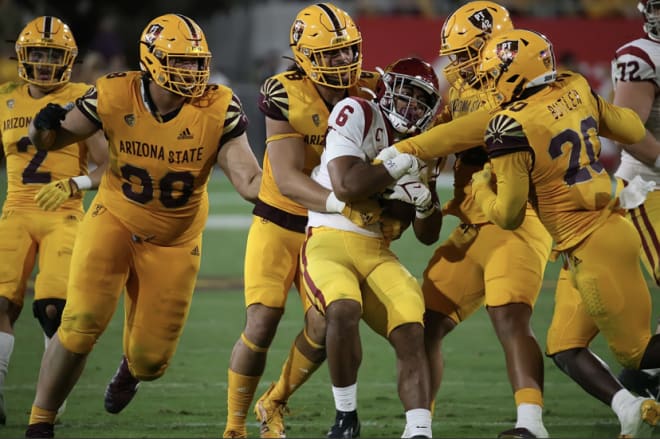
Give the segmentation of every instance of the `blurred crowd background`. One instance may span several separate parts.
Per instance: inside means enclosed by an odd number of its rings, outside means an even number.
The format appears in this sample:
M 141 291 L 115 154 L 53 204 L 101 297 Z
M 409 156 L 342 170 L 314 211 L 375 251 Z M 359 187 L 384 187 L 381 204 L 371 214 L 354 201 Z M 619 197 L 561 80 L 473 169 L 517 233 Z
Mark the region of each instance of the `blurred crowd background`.
M 263 118 L 255 107 L 260 81 L 290 64 L 288 38 L 292 20 L 301 8 L 313 2 L 278 0 L 141 0 L 113 0 L 106 2 L 95 0 L 0 0 L 0 31 L 2 35 L 0 55 L 0 83 L 17 78 L 13 41 L 26 23 L 37 15 L 56 15 L 70 25 L 79 46 L 78 62 L 72 80 L 93 83 L 98 76 L 115 71 L 138 68 L 138 41 L 142 30 L 149 20 L 164 13 L 176 12 L 185 14 L 196 20 L 205 31 L 213 56 L 213 81 L 230 85 L 242 100 L 251 122 L 249 133 L 251 143 L 258 154 L 263 154 Z M 554 43 L 559 60 L 563 65 L 586 75 L 596 90 L 606 97 L 611 93 L 609 60 L 618 46 L 636 36 L 642 36 L 642 20 L 635 0 L 498 0 L 511 11 L 515 26 L 533 28 L 547 34 Z M 355 20 L 363 33 L 365 68 L 384 67 L 390 61 L 402 56 L 420 56 L 435 65 L 440 73 L 444 61 L 437 58 L 442 22 L 447 15 L 466 1 L 451 0 L 338 0 L 332 2 L 347 11 Z M 605 155 L 615 158 L 617 153 L 606 148 Z M 610 167 L 617 165 L 606 157 L 606 164 Z

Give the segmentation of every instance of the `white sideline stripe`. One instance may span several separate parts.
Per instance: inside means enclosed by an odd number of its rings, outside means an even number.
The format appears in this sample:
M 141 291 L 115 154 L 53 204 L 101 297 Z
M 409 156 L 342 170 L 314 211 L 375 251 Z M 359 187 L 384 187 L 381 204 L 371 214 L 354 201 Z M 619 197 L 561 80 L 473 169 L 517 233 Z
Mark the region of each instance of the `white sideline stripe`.
M 206 229 L 211 230 L 245 230 L 249 228 L 252 220 L 252 216 L 243 214 L 216 214 L 212 215 L 209 215 L 206 225 Z

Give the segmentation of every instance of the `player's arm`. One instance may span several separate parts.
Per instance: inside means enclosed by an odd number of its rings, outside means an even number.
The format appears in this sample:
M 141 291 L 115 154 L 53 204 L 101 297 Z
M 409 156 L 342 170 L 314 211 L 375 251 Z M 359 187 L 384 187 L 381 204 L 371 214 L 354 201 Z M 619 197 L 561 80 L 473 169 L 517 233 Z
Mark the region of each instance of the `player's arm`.
M 616 105 L 608 103 L 602 97 L 597 96 L 600 113 L 599 135 L 609 138 L 622 144 L 633 144 L 641 142 L 646 137 L 646 129 L 638 114 L 634 110 Z
M 485 110 L 478 110 L 459 118 L 435 126 L 423 133 L 406 139 L 394 144 L 396 151 L 392 153 L 409 153 L 426 160 L 438 157 L 443 157 L 472 148 L 483 143 L 483 138 L 486 127 L 491 115 Z
M 485 142 L 490 159 L 490 163 L 485 165 L 483 170 L 473 174 L 472 192 L 476 202 L 480 207 L 488 220 L 504 229 L 512 230 L 520 226 L 524 219 L 529 192 L 529 174 L 533 167 L 534 153 L 521 125 L 507 115 L 498 115 L 493 118 L 486 131 Z M 491 188 L 492 173 L 495 173 L 497 193 Z M 503 132 L 501 127 L 506 127 Z
M 81 98 L 77 100 L 76 105 L 70 108 L 51 103 L 39 111 L 32 120 L 28 129 L 28 136 L 37 149 L 48 150 L 55 150 L 87 138 L 100 128 L 101 124 L 96 113 L 96 89 L 92 88 Z
M 655 97 L 660 90 L 655 83 L 648 81 L 619 81 L 615 91 L 613 103 L 619 106 L 631 109 L 640 117 L 641 121 L 645 123 L 648 119 Z M 629 144 L 623 143 L 619 143 L 620 146 L 638 160 L 650 166 L 654 166 L 660 169 L 660 142 L 648 130 L 643 138 L 640 142 Z
M 274 180 L 283 195 L 311 210 L 326 211 L 326 200 L 331 192 L 317 183 L 304 172 L 306 146 L 302 134 L 296 132 L 288 121 L 274 119 L 266 116 L 267 149 Z
M 217 163 L 240 195 L 249 202 L 256 203 L 257 197 L 261 181 L 262 171 L 258 161 L 253 152 L 248 141 L 247 134 L 244 132 L 238 136 L 230 139 L 223 144 L 218 154 Z

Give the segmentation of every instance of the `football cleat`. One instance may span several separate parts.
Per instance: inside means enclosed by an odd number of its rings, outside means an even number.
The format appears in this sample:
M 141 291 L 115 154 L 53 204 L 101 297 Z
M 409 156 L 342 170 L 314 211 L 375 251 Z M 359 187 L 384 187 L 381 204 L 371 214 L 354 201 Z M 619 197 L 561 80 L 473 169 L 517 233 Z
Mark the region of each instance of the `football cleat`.
M 130 402 L 135 395 L 138 389 L 140 381 L 132 375 L 129 369 L 126 357 L 123 356 L 120 364 L 115 374 L 106 388 L 105 393 L 104 405 L 107 412 L 114 414 L 121 412 Z
M 259 399 L 256 403 L 254 411 L 258 421 L 260 421 L 260 438 L 286 438 L 283 417 L 286 408 L 286 404 L 269 398 L 271 392 L 275 386 L 274 382 L 269 388 Z
M 653 399 L 638 397 L 626 408 L 624 413 L 620 416 L 621 428 L 621 433 L 619 438 L 651 437 L 653 429 L 660 419 L 660 404 Z
M 41 422 L 29 425 L 25 433 L 25 438 L 54 438 L 54 425 L 46 422 Z
M 0 392 L 0 425 L 5 425 L 6 423 L 6 411 L 4 401 L 4 397 L 1 391 Z
M 526 428 L 513 428 L 500 433 L 498 436 L 498 439 L 521 439 L 536 438 L 537 436 L 535 435 Z
M 223 438 L 247 438 L 247 432 L 244 430 L 239 431 L 237 430 L 225 430 L 223 434 Z
M 660 374 L 650 374 L 642 370 L 629 369 L 625 368 L 621 370 L 618 376 L 619 380 L 625 388 L 639 396 L 657 399 L 660 394 Z
M 348 412 L 345 412 L 337 410 L 336 413 L 335 423 L 330 429 L 327 434 L 327 438 L 345 439 L 358 438 L 360 433 L 360 424 L 356 410 Z

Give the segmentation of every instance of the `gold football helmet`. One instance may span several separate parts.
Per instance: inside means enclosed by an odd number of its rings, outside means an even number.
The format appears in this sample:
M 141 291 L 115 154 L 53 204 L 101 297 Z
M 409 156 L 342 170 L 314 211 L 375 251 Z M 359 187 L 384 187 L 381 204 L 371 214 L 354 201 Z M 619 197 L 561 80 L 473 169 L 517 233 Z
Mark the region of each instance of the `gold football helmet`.
M 645 22 L 643 27 L 644 31 L 652 40 L 660 42 L 660 0 L 641 0 L 638 4 L 638 10 L 643 14 Z
M 521 95 L 526 89 L 552 83 L 557 77 L 555 56 L 552 45 L 548 39 L 543 35 L 534 31 L 518 29 L 502 33 L 488 42 L 483 50 L 481 63 L 478 68 L 477 75 L 481 83 L 486 102 L 490 108 L 496 108 L 513 100 Z
M 43 87 L 52 87 L 67 83 L 70 79 L 73 64 L 78 53 L 78 49 L 73 35 L 68 26 L 55 16 L 41 16 L 29 22 L 21 32 L 15 44 L 18 63 L 18 76 L 28 82 Z
M 500 33 L 514 28 L 508 10 L 495 2 L 478 0 L 470 2 L 460 7 L 446 19 L 442 28 L 440 56 L 449 56 L 450 64 L 445 67 L 443 72 L 450 85 L 456 86 L 461 78 L 468 85 L 474 85 L 475 71 L 480 58 L 480 54 L 488 39 Z
M 180 14 L 166 14 L 152 20 L 145 28 L 140 39 L 140 64 L 142 70 L 149 73 L 156 84 L 176 94 L 187 97 L 198 97 L 203 95 L 210 76 L 210 64 L 211 56 L 206 39 L 202 30 L 192 19 Z
M 329 3 L 319 3 L 305 8 L 300 11 L 293 22 L 290 33 L 290 45 L 296 62 L 309 78 L 317 84 L 334 88 L 347 88 L 356 84 L 361 74 L 362 55 L 361 46 L 362 39 L 359 30 L 349 15 L 344 11 Z

